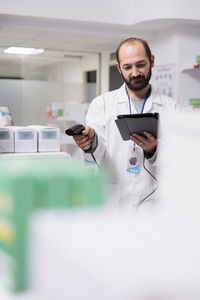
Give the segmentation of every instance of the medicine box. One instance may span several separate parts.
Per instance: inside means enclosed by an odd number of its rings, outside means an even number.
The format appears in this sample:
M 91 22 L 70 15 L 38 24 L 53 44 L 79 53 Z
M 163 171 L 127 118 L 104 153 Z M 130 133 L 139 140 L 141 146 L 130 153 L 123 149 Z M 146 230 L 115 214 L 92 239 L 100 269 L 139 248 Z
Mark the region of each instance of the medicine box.
M 33 125 L 28 127 L 28 128 L 32 128 L 36 130 L 37 132 L 37 151 L 40 152 L 56 152 L 60 151 L 60 129 L 56 127 L 52 127 L 36 125 Z
M 14 131 L 14 152 L 25 152 L 23 153 L 30 152 L 37 152 L 37 133 L 36 129 L 27 127 L 19 126 L 12 126 L 12 127 Z
M 10 153 L 14 152 L 14 132 L 12 128 L 13 127 L 0 127 L 0 153 Z

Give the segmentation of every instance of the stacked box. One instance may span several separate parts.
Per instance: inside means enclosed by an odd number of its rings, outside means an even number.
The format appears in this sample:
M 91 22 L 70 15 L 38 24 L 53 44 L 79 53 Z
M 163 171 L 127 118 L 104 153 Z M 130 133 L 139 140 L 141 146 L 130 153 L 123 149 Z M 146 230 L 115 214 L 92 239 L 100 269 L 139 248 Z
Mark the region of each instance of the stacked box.
M 83 165 L 67 161 L 44 159 L 36 160 L 17 160 L 1 161 L 0 186 L 0 262 L 1 270 L 0 279 L 11 291 L 22 291 L 27 288 L 28 284 L 27 273 L 27 240 L 29 219 L 33 211 L 39 208 L 50 209 L 48 208 L 65 209 L 71 209 L 75 207 L 90 207 L 102 205 L 106 198 L 106 177 L 104 172 L 94 173 Z
M 55 208 L 64 207 L 68 207 L 68 208 L 89 206 L 102 205 L 107 194 L 105 184 L 106 178 L 105 172 L 101 171 L 95 173 L 90 169 L 85 167 L 85 165 L 72 162 L 63 162 L 55 160 L 50 162 L 47 160 L 43 162 L 42 167 L 39 171 L 35 167 L 31 172 L 34 179 L 35 188 L 34 191 L 35 191 L 34 202 L 36 207 L 51 207 Z

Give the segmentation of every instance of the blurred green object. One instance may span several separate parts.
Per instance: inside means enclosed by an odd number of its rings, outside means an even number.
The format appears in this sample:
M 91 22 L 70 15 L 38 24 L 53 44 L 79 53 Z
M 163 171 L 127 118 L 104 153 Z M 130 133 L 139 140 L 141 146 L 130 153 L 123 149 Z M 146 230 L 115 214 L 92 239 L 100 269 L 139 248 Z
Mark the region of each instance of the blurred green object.
M 189 100 L 189 104 L 195 106 L 200 106 L 200 98 L 190 98 Z
M 64 161 L 54 159 L 26 160 L 14 160 L 0 161 L 1 170 L 0 177 L 0 260 L 1 270 L 0 279 L 11 291 L 22 291 L 27 288 L 28 284 L 27 267 L 27 252 L 28 226 L 31 213 L 37 209 L 69 209 L 89 207 L 95 207 L 103 205 L 106 199 L 107 192 L 106 188 L 107 176 L 105 172 L 101 170 L 97 172 L 88 168 L 82 163 L 79 164 L 68 160 Z
M 199 64 L 200 64 L 200 56 L 196 56 L 196 63 Z
M 63 108 L 59 108 L 58 111 L 58 116 L 63 116 Z

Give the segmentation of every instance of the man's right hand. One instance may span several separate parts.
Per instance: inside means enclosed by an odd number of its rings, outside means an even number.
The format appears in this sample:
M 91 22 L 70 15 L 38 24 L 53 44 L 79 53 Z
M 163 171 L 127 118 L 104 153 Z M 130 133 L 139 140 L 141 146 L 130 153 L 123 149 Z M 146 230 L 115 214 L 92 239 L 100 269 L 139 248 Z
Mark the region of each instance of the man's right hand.
M 76 144 L 84 151 L 88 150 L 91 146 L 95 136 L 95 132 L 94 131 L 91 127 L 87 126 L 84 127 L 86 128 L 82 131 L 81 135 L 79 135 L 73 136 L 74 139 Z

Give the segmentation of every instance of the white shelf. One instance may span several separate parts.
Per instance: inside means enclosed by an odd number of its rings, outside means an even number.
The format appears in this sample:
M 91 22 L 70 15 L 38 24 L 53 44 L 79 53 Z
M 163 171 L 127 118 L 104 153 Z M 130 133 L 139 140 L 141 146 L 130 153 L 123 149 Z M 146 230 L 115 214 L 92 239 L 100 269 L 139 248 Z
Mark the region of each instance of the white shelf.
M 42 152 L 38 153 L 39 152 L 35 153 L 0 153 L 0 159 L 11 159 L 15 158 L 19 159 L 28 158 L 38 159 L 43 158 L 64 158 L 68 159 L 72 156 L 69 153 L 65 152 Z
M 72 136 L 67 136 L 66 134 L 62 134 L 61 136 L 60 143 L 61 145 L 66 144 L 71 144 L 76 145 L 76 144 Z
M 186 68 L 182 69 L 181 73 L 182 71 L 182 73 L 191 72 L 197 72 L 198 73 L 199 72 L 200 74 L 200 68 L 196 68 L 190 67 L 191 68 Z
M 80 123 L 80 118 L 82 121 L 82 117 L 78 116 L 78 117 L 71 115 L 67 116 L 61 116 L 54 119 L 50 119 L 48 120 L 57 121 L 64 121 L 71 122 Z
M 41 296 L 32 292 L 16 293 L 12 293 L 1 287 L 0 288 L 0 299 L 5 300 L 43 300 L 45 299 Z
M 73 117 L 71 116 L 61 116 L 59 117 L 58 117 L 54 120 L 61 121 L 75 121 Z

